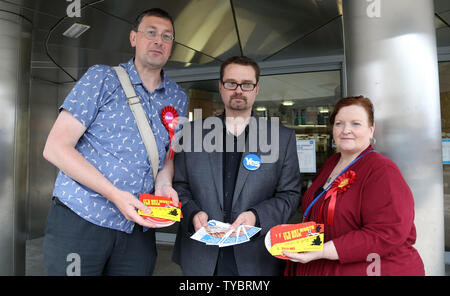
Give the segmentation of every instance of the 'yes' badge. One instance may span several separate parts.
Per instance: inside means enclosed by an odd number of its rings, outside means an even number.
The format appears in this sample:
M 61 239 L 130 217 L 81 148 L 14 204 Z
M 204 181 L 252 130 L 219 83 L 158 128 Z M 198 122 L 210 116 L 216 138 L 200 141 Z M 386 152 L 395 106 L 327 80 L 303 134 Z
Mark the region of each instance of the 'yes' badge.
M 261 160 L 259 156 L 254 154 L 249 154 L 245 156 L 243 160 L 243 164 L 246 169 L 252 171 L 254 171 L 260 168 L 261 166 Z

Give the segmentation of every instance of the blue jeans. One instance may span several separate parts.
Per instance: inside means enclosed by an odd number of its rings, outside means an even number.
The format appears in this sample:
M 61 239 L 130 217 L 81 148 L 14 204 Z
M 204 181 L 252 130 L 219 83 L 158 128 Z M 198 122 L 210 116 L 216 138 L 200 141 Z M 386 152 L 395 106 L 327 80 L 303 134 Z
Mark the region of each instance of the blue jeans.
M 51 208 L 47 220 L 44 242 L 44 270 L 46 275 L 152 275 L 156 260 L 157 253 L 155 241 L 155 231 L 150 229 L 143 233 L 142 226 L 136 224 L 131 234 L 95 225 L 83 219 L 63 204 L 57 198 L 53 198 Z

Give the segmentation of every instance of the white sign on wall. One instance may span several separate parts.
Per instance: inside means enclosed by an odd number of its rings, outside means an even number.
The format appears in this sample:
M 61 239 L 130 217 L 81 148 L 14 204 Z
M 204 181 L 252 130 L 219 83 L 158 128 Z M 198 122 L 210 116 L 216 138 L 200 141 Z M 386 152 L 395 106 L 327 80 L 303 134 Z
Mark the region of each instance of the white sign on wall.
M 316 156 L 315 141 L 314 139 L 311 139 L 307 140 L 298 140 L 296 141 L 297 147 L 297 152 L 299 161 L 300 171 L 302 173 L 316 173 Z

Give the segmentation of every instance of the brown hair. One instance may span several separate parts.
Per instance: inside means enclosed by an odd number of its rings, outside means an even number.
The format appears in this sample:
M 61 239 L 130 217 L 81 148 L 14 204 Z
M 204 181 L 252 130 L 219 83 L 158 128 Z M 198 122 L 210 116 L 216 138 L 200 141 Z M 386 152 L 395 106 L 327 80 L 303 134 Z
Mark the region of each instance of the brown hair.
M 140 13 L 136 18 L 133 24 L 132 30 L 136 31 L 137 33 L 138 29 L 138 28 L 141 23 L 143 18 L 149 16 L 154 16 L 166 19 L 170 21 L 171 22 L 174 36 L 175 36 L 175 31 L 174 22 L 170 14 L 164 10 L 160 8 L 151 8 Z
M 252 66 L 255 72 L 256 82 L 258 82 L 259 81 L 260 69 L 258 64 L 253 60 L 245 56 L 233 56 L 224 61 L 221 66 L 220 71 L 220 81 L 222 81 L 223 80 L 224 72 L 225 67 L 230 64 L 237 64 L 245 66 Z
M 361 95 L 362 96 L 354 97 L 348 97 L 340 99 L 336 104 L 332 113 L 331 112 L 330 121 L 331 125 L 334 125 L 335 119 L 335 118 L 337 114 L 341 108 L 353 105 L 358 105 L 364 108 L 368 116 L 368 122 L 370 127 L 374 125 L 374 110 L 372 102 L 367 98 Z

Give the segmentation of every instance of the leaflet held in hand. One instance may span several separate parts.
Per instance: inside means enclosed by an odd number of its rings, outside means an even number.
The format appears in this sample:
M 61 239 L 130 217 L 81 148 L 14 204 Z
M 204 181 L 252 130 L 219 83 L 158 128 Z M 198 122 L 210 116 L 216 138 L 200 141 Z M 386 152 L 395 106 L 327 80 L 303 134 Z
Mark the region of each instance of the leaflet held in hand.
M 150 208 L 152 212 L 149 214 L 145 213 L 138 209 L 138 214 L 145 218 L 147 217 L 158 218 L 173 221 L 179 222 L 182 217 L 181 208 L 181 203 L 178 204 L 178 207 L 175 207 L 173 203 L 171 198 L 167 197 L 156 196 L 151 194 L 144 193 L 139 195 L 139 200 Z
M 257 227 L 246 225 L 241 225 L 236 229 L 232 229 L 230 224 L 215 220 L 209 220 L 207 226 L 201 228 L 193 235 L 190 237 L 193 239 L 208 245 L 215 245 L 220 247 L 224 247 L 244 243 L 249 241 L 252 236 L 253 236 L 262 229 Z
M 318 251 L 323 249 L 324 233 L 324 225 L 313 222 L 304 222 L 306 223 L 292 224 L 284 224 L 275 226 L 267 233 L 265 242 L 267 250 L 274 256 L 281 259 L 289 259 L 286 257 L 282 256 L 283 251 L 294 252 L 301 252 Z

